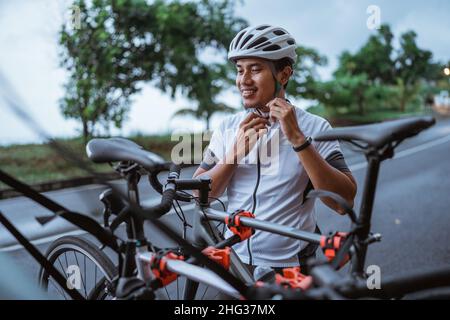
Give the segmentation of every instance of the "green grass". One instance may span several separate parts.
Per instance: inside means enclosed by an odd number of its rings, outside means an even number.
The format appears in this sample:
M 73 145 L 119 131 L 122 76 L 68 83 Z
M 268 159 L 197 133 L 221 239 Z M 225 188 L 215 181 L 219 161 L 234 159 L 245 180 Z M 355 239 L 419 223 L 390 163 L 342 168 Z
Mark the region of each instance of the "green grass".
M 47 144 L 30 144 L 26 145 L 15 145 L 4 147 L 0 147 L 0 166 L 2 170 L 24 182 L 31 184 L 36 184 L 50 181 L 61 180 L 77 177 L 86 177 L 87 175 L 84 171 L 73 166 L 55 151 Z M 87 160 L 83 145 L 79 139 L 60 141 L 60 143 L 82 157 L 82 159 Z M 105 165 L 95 165 L 94 168 L 100 172 L 107 172 L 109 166 Z M 0 184 L 0 188 L 6 188 L 4 184 Z
M 66 160 L 47 144 L 27 144 L 25 145 L 13 145 L 0 147 L 0 168 L 4 171 L 24 182 L 31 185 L 48 182 L 90 176 L 83 170 L 78 168 Z M 135 135 L 128 138 L 143 146 L 147 150 L 151 151 L 161 156 L 167 160 L 171 158 L 171 150 L 179 141 L 171 141 L 171 137 L 168 133 L 164 135 L 155 135 L 151 136 Z M 58 140 L 58 142 L 79 156 L 89 164 L 96 172 L 114 172 L 108 164 L 95 164 L 88 160 L 85 150 L 85 146 L 81 138 L 74 139 Z M 9 187 L 0 182 L 0 189 L 7 189 Z M 204 142 L 203 147 L 207 146 Z

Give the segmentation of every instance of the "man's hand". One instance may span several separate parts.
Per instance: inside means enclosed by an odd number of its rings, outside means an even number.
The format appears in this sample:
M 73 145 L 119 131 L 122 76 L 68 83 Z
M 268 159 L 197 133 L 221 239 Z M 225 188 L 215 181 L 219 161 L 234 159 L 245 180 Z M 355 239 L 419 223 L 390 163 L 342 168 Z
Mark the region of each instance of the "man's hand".
M 266 119 L 261 117 L 254 113 L 251 113 L 240 123 L 234 146 L 227 157 L 227 164 L 230 158 L 235 162 L 232 163 L 238 163 L 252 150 L 255 145 L 257 140 L 268 131 L 266 127 L 270 122 Z
M 282 131 L 288 140 L 292 145 L 297 146 L 301 144 L 305 141 L 305 137 L 299 127 L 296 116 L 295 107 L 290 104 L 285 100 L 281 98 L 275 98 L 269 102 L 266 106 L 270 108 L 270 118 L 276 121 L 276 120 L 280 121 L 280 124 Z

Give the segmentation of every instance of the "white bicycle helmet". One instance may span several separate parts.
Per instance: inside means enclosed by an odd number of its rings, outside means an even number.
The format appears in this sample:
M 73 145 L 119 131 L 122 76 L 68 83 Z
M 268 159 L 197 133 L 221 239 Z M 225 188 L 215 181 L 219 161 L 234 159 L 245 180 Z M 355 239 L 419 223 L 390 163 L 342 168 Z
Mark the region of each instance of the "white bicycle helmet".
M 233 62 L 240 58 L 251 57 L 261 58 L 269 60 L 278 60 L 284 58 L 289 58 L 293 64 L 296 62 L 297 56 L 295 51 L 296 47 L 296 43 L 294 39 L 285 29 L 268 25 L 260 25 L 253 27 L 248 27 L 239 32 L 232 41 L 229 48 L 228 59 Z

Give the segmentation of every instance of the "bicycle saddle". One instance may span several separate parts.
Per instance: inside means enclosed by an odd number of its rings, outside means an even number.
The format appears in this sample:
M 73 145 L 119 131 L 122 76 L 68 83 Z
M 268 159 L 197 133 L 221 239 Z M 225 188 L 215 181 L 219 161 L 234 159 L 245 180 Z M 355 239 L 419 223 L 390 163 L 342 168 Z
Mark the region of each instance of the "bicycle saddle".
M 420 117 L 415 117 L 383 122 L 374 124 L 349 127 L 332 129 L 327 131 L 318 133 L 313 140 L 320 141 L 340 140 L 349 141 L 355 140 L 367 143 L 370 146 L 380 148 L 388 143 L 405 139 L 416 135 L 423 130 L 435 124 L 435 119 L 430 116 L 422 116 Z
M 89 141 L 86 147 L 87 156 L 95 163 L 102 163 L 120 161 L 132 161 L 138 163 L 148 170 L 152 170 L 155 165 L 165 163 L 163 158 L 151 152 L 144 150 L 143 147 L 130 140 L 122 138 L 113 138 L 103 139 L 97 138 Z

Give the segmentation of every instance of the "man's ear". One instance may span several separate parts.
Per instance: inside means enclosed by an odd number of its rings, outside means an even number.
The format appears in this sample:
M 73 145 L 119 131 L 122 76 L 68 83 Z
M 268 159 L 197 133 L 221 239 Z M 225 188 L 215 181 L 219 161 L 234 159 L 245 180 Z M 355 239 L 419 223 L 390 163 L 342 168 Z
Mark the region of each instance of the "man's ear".
M 293 73 L 293 69 L 290 66 L 286 66 L 281 73 L 281 77 L 280 81 L 283 86 L 288 82 Z

